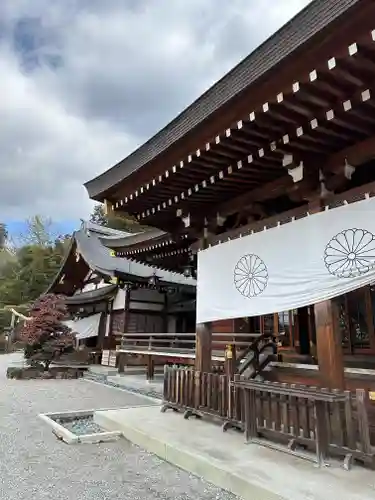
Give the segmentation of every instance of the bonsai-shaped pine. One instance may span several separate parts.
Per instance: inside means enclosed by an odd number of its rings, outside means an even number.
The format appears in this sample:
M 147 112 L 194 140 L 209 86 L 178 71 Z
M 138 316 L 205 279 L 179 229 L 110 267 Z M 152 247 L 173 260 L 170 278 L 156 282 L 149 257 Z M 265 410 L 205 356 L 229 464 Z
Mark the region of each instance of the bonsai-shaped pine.
M 26 321 L 20 333 L 20 339 L 26 343 L 24 355 L 29 365 L 34 366 L 43 366 L 44 371 L 48 371 L 50 364 L 58 359 L 63 354 L 74 350 L 74 335 L 71 329 L 61 322 L 67 317 L 67 309 L 65 303 L 64 297 L 60 295 L 46 294 L 38 299 L 34 304 L 30 312 L 31 319 Z

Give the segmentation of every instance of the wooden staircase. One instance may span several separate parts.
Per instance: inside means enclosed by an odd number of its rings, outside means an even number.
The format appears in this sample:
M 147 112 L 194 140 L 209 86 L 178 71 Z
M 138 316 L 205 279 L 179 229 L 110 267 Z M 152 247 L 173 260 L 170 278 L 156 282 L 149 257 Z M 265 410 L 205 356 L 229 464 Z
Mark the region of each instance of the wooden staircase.
M 255 339 L 240 355 L 236 361 L 236 372 L 248 379 L 260 379 L 262 373 L 271 361 L 277 361 L 277 346 L 275 338 L 273 334 L 260 334 Z

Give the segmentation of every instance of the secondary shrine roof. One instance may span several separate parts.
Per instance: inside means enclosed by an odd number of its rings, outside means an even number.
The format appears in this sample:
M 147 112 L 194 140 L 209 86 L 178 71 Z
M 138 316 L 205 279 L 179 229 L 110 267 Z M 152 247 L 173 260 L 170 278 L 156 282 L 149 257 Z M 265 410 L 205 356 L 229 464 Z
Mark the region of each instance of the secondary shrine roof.
M 100 238 L 95 231 L 89 230 L 87 226 L 84 226 L 73 234 L 70 249 L 60 270 L 48 291 L 70 294 L 73 289 L 82 285 L 90 270 L 104 277 L 112 278 L 117 277 L 134 282 L 147 283 L 150 278 L 155 276 L 160 284 L 177 286 L 195 288 L 197 282 L 192 278 L 186 277 L 182 274 L 170 271 L 146 264 L 127 258 L 113 256 L 110 249 L 103 244 Z

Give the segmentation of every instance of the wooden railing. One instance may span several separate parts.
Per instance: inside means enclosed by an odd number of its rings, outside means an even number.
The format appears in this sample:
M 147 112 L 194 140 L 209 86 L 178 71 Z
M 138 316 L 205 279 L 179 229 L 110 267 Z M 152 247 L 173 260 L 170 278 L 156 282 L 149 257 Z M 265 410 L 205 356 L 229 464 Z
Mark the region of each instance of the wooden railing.
M 196 338 L 194 333 L 171 333 L 167 332 L 157 333 L 123 333 L 120 348 L 128 352 L 137 351 L 147 352 L 151 351 L 156 352 L 163 352 L 173 354 L 190 354 L 195 355 Z M 252 343 L 264 337 L 260 334 L 244 333 L 212 333 L 213 356 L 224 356 L 224 350 L 228 344 L 232 345 L 239 354 L 239 359 L 243 357 L 245 352 L 249 349 L 253 352 L 255 349 L 251 347 Z
M 251 373 L 249 378 L 256 378 L 269 363 L 277 360 L 277 347 L 276 340 L 273 334 L 264 334 L 257 336 L 253 341 L 245 350 L 240 353 L 236 363 L 237 372 L 241 374 L 245 373 L 251 367 Z
M 227 417 L 229 403 L 228 396 L 229 380 L 227 376 L 218 374 L 208 373 L 203 373 L 192 369 L 182 368 L 182 369 L 164 366 L 164 373 L 163 402 L 163 412 L 169 408 L 185 411 L 185 419 L 194 414 L 200 416 L 204 413 L 224 419 L 228 418 Z
M 238 381 L 233 383 L 243 397 L 245 437 L 247 441 L 256 442 L 261 437 L 288 444 L 288 448 L 293 451 L 300 446 L 316 451 L 317 461 L 320 466 L 324 465 L 328 456 L 345 456 L 345 467 L 349 468 L 351 460 L 356 458 L 373 465 L 374 457 L 371 446 L 364 390 L 358 389 L 353 397 L 349 391 L 331 391 L 314 387 L 301 386 L 267 382 L 243 381 Z M 295 453 L 301 455 L 300 451 Z
M 359 388 L 354 394 L 347 391 L 332 391 L 311 387 L 265 382 L 245 381 L 238 375 L 234 376 L 234 381 L 225 375 L 209 374 L 187 369 L 181 369 L 165 367 L 164 378 L 164 400 L 162 410 L 172 409 L 185 412 L 184 417 L 188 418 L 192 415 L 199 417 L 208 416 L 220 419 L 223 423 L 223 431 L 230 426 L 236 427 L 244 431 L 248 442 L 257 442 L 311 460 L 311 456 L 300 449 L 315 451 L 318 464 L 324 465 L 328 457 L 334 456 L 343 457 L 345 468 L 350 468 L 353 459 L 357 459 L 374 468 L 374 451 L 371 445 L 367 409 L 366 392 Z M 271 442 L 287 445 L 282 447 Z
M 120 348 L 129 352 L 136 351 L 147 352 L 151 351 L 158 352 L 186 354 L 190 354 L 195 352 L 195 333 L 169 333 L 165 332 L 161 333 L 135 333 L 129 333 L 123 334 Z

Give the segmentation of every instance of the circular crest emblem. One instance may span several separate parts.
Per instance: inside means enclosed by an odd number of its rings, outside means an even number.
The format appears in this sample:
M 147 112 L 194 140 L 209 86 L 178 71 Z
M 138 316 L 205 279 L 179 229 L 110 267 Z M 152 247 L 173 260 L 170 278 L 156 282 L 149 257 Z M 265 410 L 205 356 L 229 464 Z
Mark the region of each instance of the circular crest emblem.
M 248 298 L 255 297 L 263 293 L 267 286 L 269 277 L 267 268 L 263 260 L 255 254 L 249 254 L 242 257 L 237 263 L 234 269 L 234 284 L 237 290 L 244 296 Z

